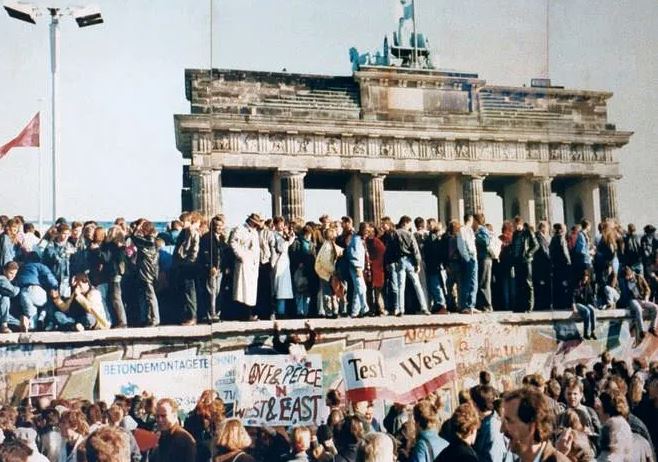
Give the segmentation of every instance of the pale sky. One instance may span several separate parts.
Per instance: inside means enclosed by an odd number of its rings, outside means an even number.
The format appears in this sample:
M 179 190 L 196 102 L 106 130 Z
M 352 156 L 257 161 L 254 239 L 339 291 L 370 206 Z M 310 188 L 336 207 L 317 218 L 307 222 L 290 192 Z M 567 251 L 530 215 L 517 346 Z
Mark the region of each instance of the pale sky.
M 181 155 L 175 148 L 173 115 L 190 113 L 184 90 L 185 68 L 219 68 L 343 75 L 352 73 L 347 50 L 353 45 L 362 52 L 379 49 L 384 35 L 395 29 L 396 0 L 98 0 L 106 23 L 80 30 L 71 17 L 62 19 L 59 98 L 61 179 L 59 214 L 72 218 L 112 219 L 117 216 L 166 220 L 180 213 Z M 658 174 L 656 156 L 658 107 L 658 3 L 654 0 L 549 0 L 549 74 L 555 84 L 571 88 L 613 91 L 608 107 L 609 119 L 618 129 L 636 132 L 621 153 L 620 209 L 623 222 L 658 223 L 658 208 L 654 205 Z M 439 55 L 438 67 L 476 72 L 490 84 L 521 85 L 544 73 L 546 58 L 546 0 L 416 0 L 419 27 Z M 38 110 L 42 110 L 42 144 L 45 218 L 50 218 L 50 84 L 47 16 L 35 26 L 15 20 L 0 12 L 0 145 L 14 137 Z M 38 213 L 38 149 L 16 149 L 0 160 L 0 214 L 23 214 L 35 220 Z M 224 208 L 231 222 L 241 221 L 250 209 L 257 208 L 268 216 L 270 204 L 266 191 L 224 190 Z M 387 215 L 436 215 L 436 201 L 429 193 L 387 193 Z M 325 210 L 337 216 L 345 211 L 339 192 L 307 192 L 307 219 L 315 218 Z M 65 7 L 79 2 L 37 0 L 37 5 Z M 497 219 L 496 201 L 487 200 L 485 213 Z

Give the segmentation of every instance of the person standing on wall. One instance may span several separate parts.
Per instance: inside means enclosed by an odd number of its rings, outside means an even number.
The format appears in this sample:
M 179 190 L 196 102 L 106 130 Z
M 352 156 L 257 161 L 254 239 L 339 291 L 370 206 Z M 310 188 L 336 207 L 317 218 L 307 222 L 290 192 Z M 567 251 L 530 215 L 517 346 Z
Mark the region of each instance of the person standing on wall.
M 493 259 L 490 251 L 490 247 L 493 236 L 485 226 L 486 221 L 483 213 L 476 213 L 473 217 L 473 223 L 472 227 L 475 235 L 475 239 L 477 259 L 478 280 L 476 300 L 476 307 L 481 310 L 487 312 L 493 311 L 492 304 L 491 284 Z
M 252 313 L 252 309 L 256 305 L 257 297 L 260 254 L 259 229 L 263 227 L 264 222 L 260 215 L 256 213 L 252 213 L 247 218 L 244 224 L 236 228 L 232 233 L 229 244 L 235 256 L 235 263 L 233 275 L 233 300 L 238 303 L 242 304 L 246 309 L 249 320 L 253 321 L 258 320 L 258 316 Z
M 534 255 L 537 250 L 538 244 L 530 227 L 520 216 L 514 218 L 515 230 L 512 239 L 512 252 L 515 287 L 515 292 L 514 311 L 519 312 L 531 312 L 534 307 L 534 291 L 532 279 L 532 264 Z

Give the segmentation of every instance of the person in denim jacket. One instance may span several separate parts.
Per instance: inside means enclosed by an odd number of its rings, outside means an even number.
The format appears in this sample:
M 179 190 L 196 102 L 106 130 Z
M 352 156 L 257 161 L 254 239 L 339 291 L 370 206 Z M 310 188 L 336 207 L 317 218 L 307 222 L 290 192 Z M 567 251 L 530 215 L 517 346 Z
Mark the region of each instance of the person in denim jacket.
M 12 324 L 17 324 L 17 321 L 9 314 L 11 299 L 17 296 L 20 292 L 20 288 L 12 284 L 13 279 L 14 280 L 19 268 L 17 263 L 13 261 L 8 261 L 3 268 L 3 273 L 0 277 L 0 333 L 10 333 L 11 331 L 8 326 L 11 317 L 12 321 Z

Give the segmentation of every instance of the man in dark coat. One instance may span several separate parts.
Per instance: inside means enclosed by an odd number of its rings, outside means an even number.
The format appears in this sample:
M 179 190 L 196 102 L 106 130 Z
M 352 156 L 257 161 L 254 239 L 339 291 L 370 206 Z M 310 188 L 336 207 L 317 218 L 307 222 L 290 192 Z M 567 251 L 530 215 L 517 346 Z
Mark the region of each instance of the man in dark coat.
M 524 222 L 522 218 L 517 216 L 514 220 L 515 230 L 512 239 L 512 254 L 516 294 L 514 306 L 514 311 L 524 312 L 529 312 L 533 310 L 534 306 L 534 289 L 532 279 L 532 266 L 533 258 L 538 246 L 536 239 L 528 224 Z
M 196 458 L 196 441 L 179 423 L 177 415 L 178 407 L 175 401 L 169 398 L 163 398 L 158 403 L 156 409 L 156 420 L 158 429 L 161 433 L 158 445 L 149 460 L 153 462 L 195 462 Z

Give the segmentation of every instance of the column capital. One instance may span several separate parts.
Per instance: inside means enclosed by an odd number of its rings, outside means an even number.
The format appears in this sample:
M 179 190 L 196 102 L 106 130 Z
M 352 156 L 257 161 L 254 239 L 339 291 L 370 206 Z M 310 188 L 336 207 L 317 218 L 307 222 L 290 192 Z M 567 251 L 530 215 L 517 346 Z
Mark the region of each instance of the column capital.
M 554 176 L 544 175 L 534 175 L 530 177 L 530 180 L 534 182 L 551 182 L 554 180 Z
M 462 176 L 474 180 L 483 180 L 485 179 L 487 175 L 485 172 L 481 172 L 477 171 L 469 172 L 462 172 Z
M 605 183 L 609 184 L 611 183 L 615 183 L 620 180 L 621 180 L 622 176 L 623 175 L 607 175 L 599 177 L 599 183 Z
M 387 171 L 362 171 L 360 172 L 362 175 L 366 175 L 374 178 L 379 177 L 385 177 L 387 176 L 389 172 Z
M 305 169 L 296 169 L 292 170 L 281 169 L 277 170 L 277 172 L 282 178 L 287 177 L 294 177 L 298 176 L 305 177 L 307 170 Z

